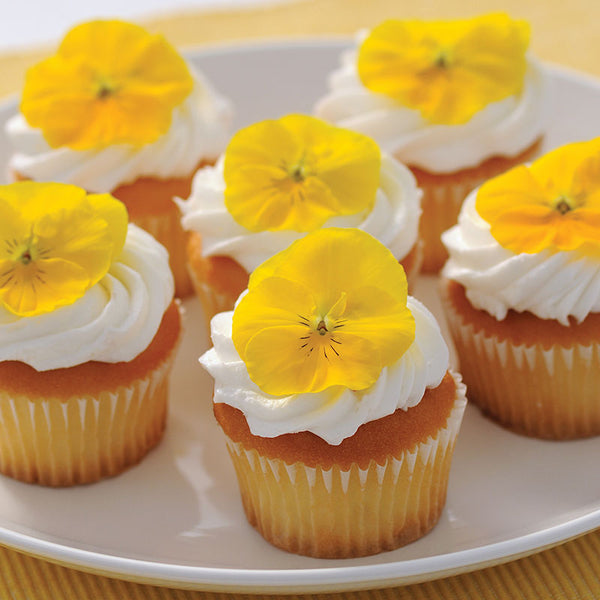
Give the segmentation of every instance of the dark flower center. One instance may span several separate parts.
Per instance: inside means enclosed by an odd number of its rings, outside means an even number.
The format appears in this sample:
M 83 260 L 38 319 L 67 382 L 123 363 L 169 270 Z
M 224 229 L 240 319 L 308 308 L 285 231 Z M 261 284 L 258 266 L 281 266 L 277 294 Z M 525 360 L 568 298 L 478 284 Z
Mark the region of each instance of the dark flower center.
M 573 208 L 566 197 L 562 196 L 561 195 L 555 204 L 555 208 L 562 216 L 573 209 Z

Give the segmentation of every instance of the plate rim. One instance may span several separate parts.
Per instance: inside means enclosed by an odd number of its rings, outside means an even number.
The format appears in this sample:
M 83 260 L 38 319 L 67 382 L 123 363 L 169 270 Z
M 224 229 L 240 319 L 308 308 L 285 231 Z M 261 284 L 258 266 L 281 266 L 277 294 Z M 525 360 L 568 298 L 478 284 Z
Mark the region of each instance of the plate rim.
M 600 527 L 600 508 L 585 515 L 514 538 L 460 551 L 421 558 L 379 564 L 346 566 L 325 568 L 277 569 L 237 569 L 181 565 L 115 556 L 39 539 L 34 536 L 0 527 L 0 542 L 11 548 L 65 567 L 133 582 L 177 588 L 236 593 L 310 593 L 382 588 L 417 583 L 473 571 L 508 562 L 546 550 L 579 537 Z M 404 567 L 401 575 L 391 573 L 400 563 Z M 423 562 L 430 568 L 422 569 Z M 508 551 L 513 546 L 520 547 Z
M 89 550 L 39 538 L 34 535 L 0 526 L 0 543 L 14 550 L 69 568 L 133 582 L 193 590 L 247 593 L 313 593 L 371 589 L 416 583 L 467 572 L 507 562 L 548 549 L 600 528 L 600 506 L 586 514 L 523 535 L 473 548 L 421 558 L 376 564 L 294 569 L 238 569 L 176 564 L 118 556 Z M 315 36 L 289 39 L 247 40 L 217 44 L 183 47 L 180 52 L 188 59 L 195 60 L 204 57 L 229 55 L 241 52 L 268 52 L 283 48 L 298 50 L 305 48 L 336 48 L 341 51 L 352 42 L 353 37 L 325 37 Z M 544 62 L 552 79 L 562 79 L 600 91 L 600 79 L 567 66 Z M 17 93 L 0 98 L 0 114 L 17 106 Z M 402 564 L 402 574 L 394 573 Z

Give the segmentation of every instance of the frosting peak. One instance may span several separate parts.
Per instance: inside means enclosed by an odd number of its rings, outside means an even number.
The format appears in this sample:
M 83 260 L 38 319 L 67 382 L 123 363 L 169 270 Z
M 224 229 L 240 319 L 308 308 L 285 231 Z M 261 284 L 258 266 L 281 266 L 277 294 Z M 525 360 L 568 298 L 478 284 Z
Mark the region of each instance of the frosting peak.
M 66 147 L 50 148 L 40 129 L 32 128 L 21 114 L 15 115 L 6 123 L 6 132 L 15 150 L 8 166 L 12 174 L 38 181 L 53 181 L 75 184 L 91 192 L 106 192 L 144 176 L 160 178 L 182 177 L 191 174 L 202 159 L 215 159 L 223 150 L 227 142 L 232 113 L 230 102 L 216 92 L 201 73 L 192 71 L 194 82 L 193 90 L 185 100 L 173 109 L 171 125 L 166 133 L 153 142 L 142 146 L 119 144 L 96 150 L 76 150 Z
M 530 146 L 543 132 L 548 113 L 549 82 L 543 66 L 528 53 L 522 91 L 487 105 L 465 123 L 454 125 L 435 124 L 428 121 L 416 110 L 402 105 L 388 96 L 368 90 L 360 80 L 357 69 L 357 49 L 342 54 L 341 66 L 330 75 L 329 92 L 315 105 L 315 114 L 325 120 L 370 136 L 385 150 L 409 166 L 415 166 L 434 173 L 445 173 L 476 166 L 491 156 L 515 156 Z M 367 33 L 362 31 L 357 38 L 357 45 L 361 44 Z
M 222 156 L 215 166 L 204 168 L 195 175 L 191 194 L 188 200 L 178 202 L 183 215 L 182 222 L 184 229 L 199 232 L 202 237 L 203 254 L 208 255 L 224 255 L 233 258 L 249 273 L 269 257 L 286 248 L 294 241 L 306 234 L 294 231 L 268 231 L 252 232 L 238 224 L 226 208 L 224 199 L 225 185 L 223 173 L 224 161 Z M 325 222 L 324 227 L 357 227 L 371 234 L 389 248 L 398 260 L 405 257 L 417 241 L 421 193 L 411 172 L 389 155 L 382 154 L 378 188 L 372 209 L 352 215 L 332 217 Z
M 130 361 L 146 349 L 159 328 L 163 315 L 173 298 L 174 286 L 166 250 L 148 234 L 130 223 L 123 251 L 113 262 L 107 274 L 74 303 L 44 314 L 30 317 L 18 317 L 0 305 L 0 361 L 14 360 L 26 363 L 40 371 L 71 367 L 90 361 L 113 362 Z
M 476 190 L 467 197 L 459 215 L 458 224 L 443 234 L 442 240 L 448 250 L 450 257 L 443 270 L 443 275 L 463 285 L 468 299 L 474 307 L 484 310 L 499 320 L 503 320 L 510 308 L 519 312 L 528 311 L 543 319 L 554 319 L 567 326 L 570 315 L 580 322 L 591 312 L 600 312 L 600 262 L 596 259 L 583 256 L 577 251 L 557 251 L 545 250 L 531 254 L 514 252 L 501 246 L 490 233 L 490 224 L 479 215 L 475 206 L 477 194 Z

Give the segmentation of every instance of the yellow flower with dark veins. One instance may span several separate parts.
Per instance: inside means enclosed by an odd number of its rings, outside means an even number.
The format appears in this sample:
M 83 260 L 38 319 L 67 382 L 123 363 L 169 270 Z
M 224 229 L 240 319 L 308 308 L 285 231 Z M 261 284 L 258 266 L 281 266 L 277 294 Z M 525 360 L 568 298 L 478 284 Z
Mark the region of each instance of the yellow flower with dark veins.
M 389 20 L 374 28 L 359 48 L 357 70 L 363 85 L 370 90 L 390 97 L 402 105 L 419 111 L 425 120 L 433 123 L 451 125 L 464 123 L 489 104 L 521 92 L 526 70 L 525 54 L 529 41 L 529 27 L 526 22 L 511 20 L 506 14 L 492 14 L 464 20 L 430 22 Z
M 31 127 L 40 129 L 49 145 L 54 148 L 65 146 L 77 150 L 100 149 L 114 144 L 143 145 L 153 142 L 166 133 L 171 124 L 173 109 L 189 95 L 193 87 L 193 80 L 185 61 L 162 36 L 150 34 L 141 27 L 121 21 L 92 21 L 73 28 L 64 38 L 55 55 L 40 62 L 27 70 L 20 110 Z
M 246 366 L 250 377 L 264 392 L 273 395 L 282 395 L 321 391 L 332 386 L 343 386 L 355 390 L 366 389 L 376 381 L 384 367 L 391 365 L 401 357 L 413 341 L 415 332 L 414 318 L 407 306 L 407 282 L 403 268 L 385 246 L 364 231 L 347 228 L 325 228 L 309 234 L 266 261 L 252 273 L 247 292 L 238 303 L 233 316 L 232 337 L 235 347 Z
M 554 251 L 577 251 L 584 255 L 600 256 L 600 138 L 589 142 L 583 142 L 566 145 L 547 154 L 529 166 L 521 165 L 483 184 L 476 195 L 476 209 L 480 216 L 490 224 L 491 235 L 504 247 L 516 253 L 537 253 L 547 249 Z
M 316 118 L 303 115 L 289 115 L 276 120 L 266 120 L 247 127 L 234 135 L 224 154 L 225 206 L 236 221 L 250 231 L 278 230 L 311 231 L 320 227 L 331 217 L 354 214 L 372 209 L 379 184 L 381 156 L 378 145 L 366 136 L 328 124 Z
M 0 306 L 17 315 L 24 317 L 42 314 L 74 302 L 106 274 L 113 260 L 122 251 L 127 231 L 127 213 L 124 205 L 108 194 L 86 194 L 85 190 L 72 185 L 53 183 L 20 182 L 0 187 Z

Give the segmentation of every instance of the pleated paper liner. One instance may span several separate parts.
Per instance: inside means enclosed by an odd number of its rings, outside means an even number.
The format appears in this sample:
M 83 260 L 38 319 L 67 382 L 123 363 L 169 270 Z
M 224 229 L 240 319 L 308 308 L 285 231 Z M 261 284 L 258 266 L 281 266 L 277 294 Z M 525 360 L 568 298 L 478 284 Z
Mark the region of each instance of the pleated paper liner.
M 187 199 L 191 191 L 192 181 L 196 171 L 185 177 L 162 179 L 147 177 L 140 178 L 131 183 L 120 186 L 112 191 L 112 195 L 120 200 L 126 205 L 131 221 L 151 234 L 168 250 L 170 266 L 175 280 L 175 292 L 177 297 L 183 298 L 192 294 L 194 290 L 186 267 L 186 254 L 187 234 L 181 226 L 181 212 L 172 198 L 176 197 Z M 210 161 L 202 161 L 195 170 L 214 163 Z
M 174 205 L 174 209 L 162 215 L 147 215 L 135 217 L 131 221 L 149 233 L 166 248 L 169 253 L 169 264 L 175 283 L 175 293 L 177 297 L 184 298 L 193 294 L 194 289 L 187 269 L 185 247 L 188 233 L 183 230 L 180 222 L 181 216 L 178 207 Z
M 423 273 L 437 273 L 448 258 L 447 252 L 441 241 L 441 234 L 456 223 L 462 203 L 468 194 L 487 180 L 502 173 L 515 166 L 533 159 L 538 152 L 542 141 L 538 141 L 517 156 L 512 158 L 499 156 L 488 159 L 478 166 L 447 174 L 436 174 L 411 166 L 411 170 L 416 177 L 418 186 L 423 192 L 421 203 L 422 211 L 420 222 L 420 237 L 425 243 L 423 264 L 421 269 Z
M 165 315 L 158 333 L 146 351 L 129 363 L 88 363 L 79 367 L 40 373 L 21 363 L 3 363 L 2 377 L 9 377 L 5 385 L 0 387 L 0 472 L 21 481 L 51 486 L 67 486 L 92 482 L 117 474 L 138 462 L 161 440 L 166 425 L 169 377 L 179 336 L 180 318 L 177 306 L 173 303 Z M 21 376 L 33 375 L 32 381 L 16 382 L 11 386 L 10 378 L 17 374 Z
M 466 404 L 465 387 L 455 374 L 456 396 L 445 425 L 434 435 L 395 456 L 390 454 L 381 464 L 373 460 L 363 469 L 355 462 L 345 469 L 333 464 L 330 468 L 312 467 L 300 462 L 290 464 L 278 458 L 269 458 L 228 438 L 227 444 L 237 475 L 244 508 L 249 522 L 272 544 L 290 552 L 321 558 L 339 558 L 363 556 L 393 549 L 418 539 L 431 530 L 438 521 L 445 503 L 452 453 Z
M 544 342 L 526 344 L 486 331 L 474 324 L 461 305 L 456 304 L 454 294 L 449 295 L 447 283 L 444 287 L 444 303 L 448 323 L 460 363 L 460 370 L 469 391 L 469 400 L 480 407 L 485 414 L 512 431 L 534 437 L 555 440 L 576 439 L 600 434 L 600 343 L 566 343 L 562 340 L 551 344 Z M 538 319 L 539 332 L 544 330 L 543 320 Z
M 31 399 L 25 396 L 13 396 L 0 392 L 0 472 L 22 481 L 51 486 L 65 486 L 93 482 L 119 473 L 128 467 L 139 462 L 161 439 L 166 425 L 169 362 L 145 378 L 136 381 L 133 385 L 102 393 L 96 397 L 73 397 L 65 401 L 57 399 Z
M 248 286 L 249 274 L 238 262 L 228 256 L 202 256 L 202 237 L 196 232 L 191 232 L 187 244 L 187 255 L 189 274 L 195 292 L 202 305 L 206 324 L 206 331 L 210 333 L 210 322 L 213 316 L 221 312 L 233 310 L 235 303 L 240 295 Z M 419 239 L 408 254 L 400 262 L 405 269 L 410 289 L 414 285 L 420 270 L 423 258 L 423 245 Z

